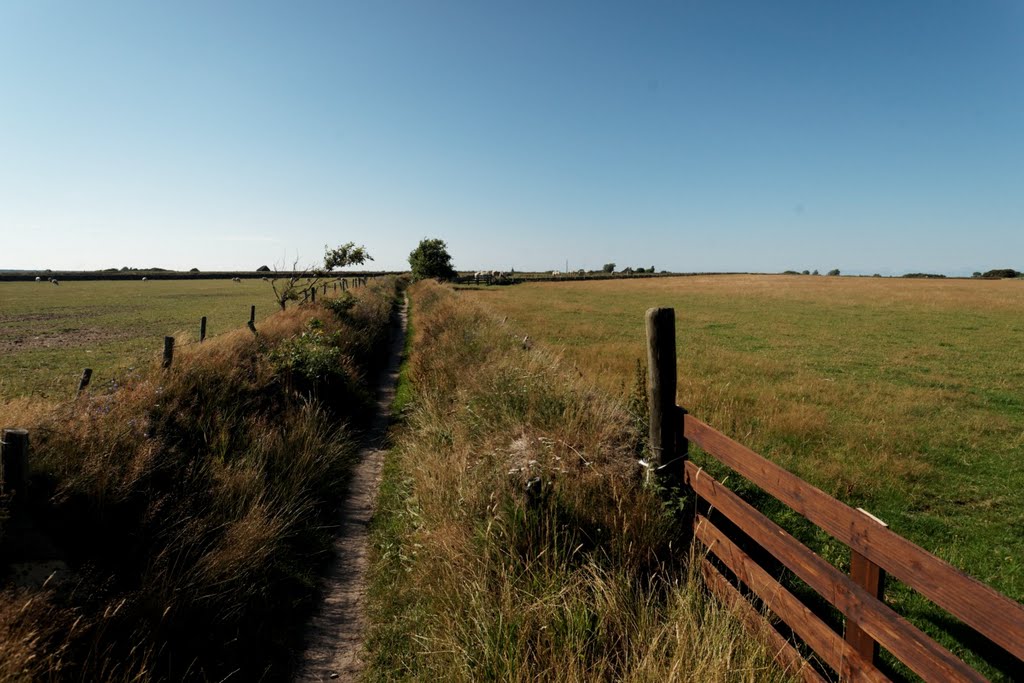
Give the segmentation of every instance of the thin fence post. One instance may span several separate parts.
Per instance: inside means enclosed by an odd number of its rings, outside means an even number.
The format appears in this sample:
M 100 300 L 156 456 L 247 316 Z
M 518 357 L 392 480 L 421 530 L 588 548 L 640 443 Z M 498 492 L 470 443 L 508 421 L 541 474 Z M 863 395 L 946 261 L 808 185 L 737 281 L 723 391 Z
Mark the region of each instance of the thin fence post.
M 15 492 L 20 499 L 26 488 L 28 463 L 29 439 L 29 431 L 22 429 L 3 429 L 0 444 L 0 479 L 2 479 L 2 490 L 6 495 Z
M 886 574 L 884 570 L 859 552 L 851 548 L 850 576 L 853 581 L 862 587 L 871 595 L 879 600 L 884 600 L 884 595 Z M 865 660 L 877 665 L 879 660 L 879 644 L 860 627 L 858 623 L 847 617 L 846 622 L 845 639 Z M 857 509 L 884 527 L 889 527 L 886 523 L 862 509 Z
M 199 341 L 202 342 L 206 339 L 207 320 L 207 316 L 202 316 L 200 323 L 200 334 Z
M 85 368 L 81 377 L 78 389 L 78 393 L 80 393 L 89 385 L 91 378 L 92 372 L 93 372 L 91 368 Z
M 251 305 L 250 310 L 250 315 L 249 322 L 253 324 L 255 323 L 256 307 L 255 305 Z
M 314 286 L 309 290 L 310 292 L 311 303 L 315 304 L 316 302 L 316 287 Z
M 168 336 L 164 336 L 164 343 L 162 367 L 166 369 L 172 365 L 174 345 L 174 337 Z
M 676 441 L 681 414 L 675 402 L 677 385 L 676 364 L 675 323 L 674 308 L 650 308 L 646 314 L 648 364 L 649 436 L 653 459 L 660 479 L 670 486 L 682 484 L 684 467 L 682 458 L 686 453 L 677 454 Z

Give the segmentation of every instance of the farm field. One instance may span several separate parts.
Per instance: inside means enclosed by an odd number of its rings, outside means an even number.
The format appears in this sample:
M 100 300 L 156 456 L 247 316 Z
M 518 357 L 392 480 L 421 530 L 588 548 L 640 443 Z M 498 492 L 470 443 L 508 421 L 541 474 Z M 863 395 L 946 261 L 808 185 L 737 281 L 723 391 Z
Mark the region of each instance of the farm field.
M 176 336 L 176 344 L 198 341 L 200 317 L 206 316 L 208 338 L 246 325 L 252 304 L 256 306 L 257 322 L 277 310 L 270 284 L 259 279 L 236 282 L 225 280 L 87 281 L 63 281 L 58 287 L 45 282 L 0 282 L 0 401 L 27 394 L 57 399 L 72 397 L 83 368 L 93 368 L 93 384 L 109 382 L 129 367 L 160 357 L 164 335 Z
M 865 507 L 900 533 L 1020 602 L 1024 597 L 1024 499 L 1018 494 L 1024 485 L 1024 366 L 1019 350 L 1024 344 L 1024 281 L 921 280 L 741 275 L 467 288 L 460 295 L 482 303 L 516 331 L 557 349 L 597 385 L 626 398 L 643 387 L 637 380 L 638 362 L 645 358 L 644 313 L 652 305 L 676 308 L 679 375 L 678 402 L 693 414 L 851 505 Z M 896 594 L 896 601 L 918 598 Z

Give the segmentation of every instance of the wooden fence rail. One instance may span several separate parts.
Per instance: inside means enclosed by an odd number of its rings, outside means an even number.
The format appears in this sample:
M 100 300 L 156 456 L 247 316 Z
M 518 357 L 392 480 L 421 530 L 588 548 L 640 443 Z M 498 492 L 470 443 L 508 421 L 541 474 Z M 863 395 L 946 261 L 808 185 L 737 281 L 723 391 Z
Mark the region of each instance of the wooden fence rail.
M 709 551 L 701 566 L 708 588 L 725 602 L 739 607 L 746 623 L 773 641 L 781 664 L 798 669 L 805 680 L 822 680 L 818 671 L 804 663 L 797 649 L 760 617 L 734 582 L 753 594 L 843 680 L 888 680 L 878 666 L 878 651 L 881 647 L 927 681 L 982 681 L 984 677 L 893 610 L 883 599 L 886 574 L 909 586 L 1020 661 L 1024 673 L 1024 607 L 897 534 L 867 512 L 850 507 L 678 408 L 666 409 L 664 386 L 675 387 L 675 356 L 674 315 L 670 309 L 652 309 L 647 312 L 651 433 L 657 466 L 669 484 L 682 472 L 682 486 L 702 502 L 694 511 L 694 539 Z M 701 468 L 686 459 L 690 442 L 850 548 L 850 576 L 843 574 Z M 792 593 L 755 558 L 766 554 L 791 572 L 844 616 L 844 633 L 840 634 Z M 736 579 L 731 582 L 718 567 L 725 567 Z

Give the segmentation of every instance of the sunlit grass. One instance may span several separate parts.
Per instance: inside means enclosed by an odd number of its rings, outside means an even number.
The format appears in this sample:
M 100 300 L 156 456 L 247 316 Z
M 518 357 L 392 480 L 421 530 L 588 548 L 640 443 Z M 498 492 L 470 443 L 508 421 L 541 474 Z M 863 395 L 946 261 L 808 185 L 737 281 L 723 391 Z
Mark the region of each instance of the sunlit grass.
M 0 400 L 30 394 L 62 399 L 73 395 L 83 368 L 94 369 L 93 382 L 108 383 L 129 367 L 136 366 L 161 353 L 164 335 L 177 336 L 178 345 L 198 341 L 201 317 L 207 316 L 207 338 L 246 326 L 252 305 L 256 306 L 257 323 L 278 310 L 269 282 L 251 278 L 237 283 L 226 280 L 65 281 L 56 287 L 47 282 L 0 282 Z
M 1024 281 L 922 280 L 796 276 L 713 276 L 648 280 L 521 285 L 460 292 L 460 297 L 482 303 L 498 318 L 562 356 L 586 378 L 625 398 L 632 390 L 637 359 L 645 359 L 644 311 L 651 306 L 672 306 L 676 310 L 679 378 L 678 402 L 697 416 L 848 503 L 868 509 L 901 534 L 1017 600 L 1024 599 L 1024 453 L 1024 367 L 1019 350 L 1024 346 Z M 892 598 L 931 615 L 931 608 L 896 590 Z M 843 564 L 842 549 L 826 547 L 823 552 Z
M 414 337 L 407 376 L 411 399 L 386 468 L 374 532 L 375 551 L 369 680 L 524 681 L 658 680 L 743 681 L 783 680 L 767 649 L 743 632 L 734 616 L 707 598 L 697 579 L 686 574 L 687 551 L 674 545 L 679 529 L 654 489 L 645 486 L 635 451 L 637 438 L 628 412 L 543 349 L 525 350 L 509 329 L 430 282 L 419 284 L 413 293 Z

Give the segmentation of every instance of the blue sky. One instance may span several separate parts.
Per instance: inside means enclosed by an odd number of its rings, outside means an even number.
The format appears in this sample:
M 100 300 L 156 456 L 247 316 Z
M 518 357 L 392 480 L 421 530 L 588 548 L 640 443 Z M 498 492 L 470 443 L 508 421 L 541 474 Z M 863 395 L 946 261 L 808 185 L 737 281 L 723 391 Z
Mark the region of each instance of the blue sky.
M 479 2 L 67 2 L 5 0 L 0 7 L 0 268 L 86 269 L 125 266 L 217 270 L 318 261 L 326 244 L 364 243 L 381 269 L 405 269 L 408 252 L 425 236 L 445 239 L 458 268 L 599 268 L 605 262 L 683 271 L 780 271 L 788 268 L 893 273 L 924 271 L 956 274 L 998 267 L 1024 268 L 1024 4 L 1017 2 Z

